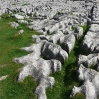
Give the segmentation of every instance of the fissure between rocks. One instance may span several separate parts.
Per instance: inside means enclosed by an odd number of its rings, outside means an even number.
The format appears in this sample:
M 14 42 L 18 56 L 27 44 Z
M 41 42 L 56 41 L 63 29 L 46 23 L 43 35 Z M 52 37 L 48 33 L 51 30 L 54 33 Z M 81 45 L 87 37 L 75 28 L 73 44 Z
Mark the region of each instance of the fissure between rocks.
M 88 26 L 83 26 L 84 33 L 83 34 L 75 43 L 74 49 L 70 52 L 68 59 L 64 64 L 62 67 L 62 71 L 58 72 L 57 72 L 51 75 L 55 78 L 55 84 L 52 89 L 47 89 L 47 95 L 48 99 L 71 99 L 70 96 L 71 90 L 75 84 L 76 85 L 78 86 L 81 84 L 77 82 L 79 81 L 78 80 L 77 73 L 78 65 L 76 61 L 79 54 L 83 54 L 81 50 L 81 44 L 83 40 L 84 37 L 89 29 L 90 25 Z M 84 96 L 81 94 L 79 94 L 77 95 L 72 99 L 84 99 Z M 56 92 L 54 91 L 57 90 Z

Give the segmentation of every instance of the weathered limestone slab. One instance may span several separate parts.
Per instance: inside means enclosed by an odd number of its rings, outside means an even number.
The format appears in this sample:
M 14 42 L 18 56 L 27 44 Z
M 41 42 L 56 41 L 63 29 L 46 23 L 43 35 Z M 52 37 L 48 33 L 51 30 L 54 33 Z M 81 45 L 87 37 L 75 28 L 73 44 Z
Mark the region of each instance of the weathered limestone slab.
M 45 92 L 46 88 L 50 87 L 48 88 L 51 88 L 53 86 L 54 82 L 55 82 L 53 77 L 49 77 L 49 74 L 53 73 L 57 71 L 60 71 L 61 69 L 61 65 L 60 61 L 56 60 L 45 60 L 41 58 L 35 60 L 31 60 L 31 58 L 32 57 L 28 57 L 31 61 L 32 62 L 25 63 L 23 68 L 21 69 L 20 70 L 19 76 L 18 77 L 18 81 L 23 81 L 26 77 L 30 75 L 31 76 L 33 76 L 36 81 L 37 81 L 38 85 L 35 91 L 36 95 L 37 95 L 38 99 L 47 99 L 46 94 L 46 90 Z M 24 57 L 24 59 L 23 62 L 25 59 Z M 27 61 L 27 58 L 26 59 Z
M 23 50 L 30 51 L 28 52 L 33 52 L 35 56 L 36 54 L 37 56 L 35 57 L 41 57 L 41 56 L 47 59 L 56 59 L 63 63 L 64 61 L 68 59 L 68 55 L 66 51 L 63 50 L 60 46 L 47 41 L 43 41 L 37 44 L 33 44 L 29 47 L 20 48 Z
M 99 33 L 97 32 L 98 33 L 94 32 L 88 31 L 84 38 L 84 39 L 81 46 L 82 51 L 86 52 L 87 53 L 95 52 L 99 52 L 99 48 L 98 50 L 99 44 Z M 90 30 L 95 31 L 91 29 L 90 29 Z M 96 29 L 94 30 L 96 31 Z M 94 28 L 95 28 L 95 27 L 94 26 Z
M 11 22 L 8 24 L 12 25 L 10 26 L 16 29 L 18 26 L 19 28 L 19 24 L 15 22 Z
M 70 53 L 71 51 L 74 47 L 76 39 L 75 38 L 74 34 L 69 34 L 67 35 L 66 35 L 60 38 L 59 42 L 61 45 L 61 46 L 66 52 Z
M 79 92 L 84 94 L 85 95 L 85 99 L 97 99 L 99 95 L 98 91 L 99 93 L 99 73 L 96 71 L 92 69 L 87 68 L 85 67 L 81 64 L 78 70 L 79 77 L 78 75 L 79 80 L 83 81 L 84 82 L 83 85 L 79 86 L 81 87 L 75 87 L 74 85 L 74 89 L 73 87 L 72 92 L 70 96 L 73 97 L 71 96 L 75 96 L 75 94 Z
M 99 57 L 99 53 L 95 53 L 97 54 L 90 54 L 87 56 L 83 55 L 79 55 L 79 56 L 77 61 L 79 65 L 82 64 L 87 67 L 94 65 L 96 65 L 98 63 Z

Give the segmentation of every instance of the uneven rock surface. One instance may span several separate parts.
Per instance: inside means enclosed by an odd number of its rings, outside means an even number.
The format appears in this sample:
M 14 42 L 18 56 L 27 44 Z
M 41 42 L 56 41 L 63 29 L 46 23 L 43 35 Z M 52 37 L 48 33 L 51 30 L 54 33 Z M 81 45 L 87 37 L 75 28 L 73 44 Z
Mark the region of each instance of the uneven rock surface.
M 83 93 L 86 97 L 85 99 L 97 99 L 97 98 L 99 95 L 98 90 L 99 92 L 99 86 L 98 88 L 99 84 L 99 73 L 96 71 L 92 69 L 88 68 L 85 67 L 81 64 L 78 70 L 79 78 L 78 76 L 79 80 L 80 80 L 84 82 L 83 85 L 82 85 L 79 87 L 74 86 L 74 89 L 73 87 L 72 92 L 70 96 L 72 97 L 73 96 L 77 93 L 79 92 Z
M 37 59 L 32 61 L 31 58 L 32 57 L 28 57 L 29 60 L 31 60 L 29 63 L 29 61 L 26 63 L 24 63 L 24 67 L 20 70 L 20 75 L 19 73 L 18 81 L 21 81 L 25 79 L 26 77 L 30 75 L 33 76 L 36 81 L 37 81 L 38 85 L 35 92 L 38 96 L 38 99 L 46 99 L 46 93 L 45 89 L 49 87 L 50 89 L 54 83 L 55 82 L 53 77 L 49 77 L 49 74 L 53 73 L 57 71 L 60 71 L 61 69 L 61 65 L 60 61 L 56 60 L 45 60 L 41 58 Z
M 70 96 L 71 97 L 76 95 L 76 93 L 81 93 L 85 95 L 85 99 L 98 99 L 99 97 L 99 91 L 98 93 L 99 89 L 98 90 L 99 86 L 99 73 L 97 72 L 99 69 L 99 45 L 98 47 L 99 43 L 99 23 L 98 25 L 99 15 L 98 17 L 99 11 L 98 12 L 99 7 L 99 3 L 95 4 L 97 5 L 94 5 L 91 11 L 91 17 L 92 21 L 89 29 L 85 36 L 83 41 L 81 45 L 81 48 L 82 52 L 86 55 L 82 55 L 80 54 L 77 60 L 79 67 L 77 72 L 78 74 L 78 79 L 84 83 L 79 87 L 74 86 L 72 90 L 72 92 Z M 92 66 L 97 66 L 97 71 L 89 68 L 90 67 L 94 67 Z
M 98 17 L 99 12 L 98 10 L 99 6 L 98 1 L 94 0 L 95 1 L 88 0 L 82 1 L 78 1 L 56 0 L 5 0 L 0 0 L 0 15 L 7 13 L 12 18 L 16 18 L 17 22 L 12 22 L 10 23 L 12 27 L 16 28 L 21 24 L 27 24 L 27 27 L 32 30 L 35 30 L 41 33 L 41 35 L 32 35 L 32 37 L 36 44 L 32 44 L 28 47 L 24 47 L 20 49 L 23 50 L 31 52 L 30 54 L 18 58 L 14 58 L 15 63 L 20 63 L 24 64 L 23 68 L 20 69 L 20 72 L 18 76 L 18 81 L 23 81 L 26 77 L 30 75 L 31 76 L 37 81 L 38 85 L 35 91 L 36 94 L 38 99 L 47 99 L 46 92 L 46 88 L 52 88 L 53 85 L 55 81 L 54 78 L 49 76 L 50 74 L 55 72 L 57 71 L 61 71 L 62 65 L 67 60 L 68 60 L 69 53 L 73 50 L 76 41 L 83 35 L 84 31 L 83 26 L 89 26 L 90 24 L 90 28 L 85 36 L 83 41 L 81 45 L 81 51 L 90 55 L 79 55 L 78 59 L 77 61 L 80 66 L 78 70 L 79 77 L 78 75 L 79 80 L 83 81 L 83 85 L 80 87 L 74 87 L 70 96 L 74 96 L 77 92 L 81 92 L 85 95 L 86 99 L 97 99 L 99 88 L 98 90 L 99 84 L 99 73 L 96 71 L 92 69 L 86 68 L 92 65 L 99 65 L 98 63 L 99 41 L 98 36 L 99 38 L 99 15 Z M 21 34 L 25 31 L 20 29 L 19 34 Z
M 10 22 L 9 25 L 10 23 L 11 27 L 15 28 L 19 27 L 19 24 L 15 22 Z
M 92 54 L 87 55 L 89 56 L 83 55 L 79 55 L 78 60 L 77 61 L 79 65 L 82 64 L 87 67 L 94 65 L 97 65 L 99 60 L 99 53 L 96 53 Z
M 82 44 L 82 51 L 87 52 L 85 53 L 89 53 L 96 52 L 94 53 L 99 52 L 99 47 L 97 46 L 99 46 L 98 42 L 99 38 L 99 24 L 97 23 L 99 20 L 99 14 L 98 16 L 99 12 L 98 9 L 99 11 L 99 3 L 98 3 L 94 6 L 92 14 L 92 23 L 89 30 L 85 36 L 85 37 Z
M 74 35 L 75 34 L 68 34 L 62 37 L 60 37 L 59 42 L 60 43 L 62 48 L 67 52 L 70 53 L 71 51 L 74 47 L 76 39 Z

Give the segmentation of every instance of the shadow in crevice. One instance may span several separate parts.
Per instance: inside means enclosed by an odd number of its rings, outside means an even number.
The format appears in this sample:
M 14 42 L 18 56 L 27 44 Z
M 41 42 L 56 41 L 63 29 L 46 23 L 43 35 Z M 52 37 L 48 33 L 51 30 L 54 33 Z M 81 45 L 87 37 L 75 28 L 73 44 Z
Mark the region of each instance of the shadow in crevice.
M 64 84 L 66 85 L 64 85 L 66 89 L 67 90 L 63 92 L 62 95 L 64 98 L 61 99 L 72 99 L 68 96 L 70 96 L 71 90 L 75 84 L 75 86 L 81 86 L 79 85 L 83 84 L 78 82 L 78 78 L 77 75 L 78 77 L 77 73 L 78 67 L 77 62 L 77 58 L 79 55 L 80 54 L 84 54 L 81 49 L 81 44 L 84 38 L 84 37 L 89 29 L 89 26 L 85 26 L 87 27 L 82 27 L 84 28 L 84 32 L 83 36 L 78 39 L 75 43 L 75 47 L 74 48 L 71 52 L 69 56 L 68 61 L 66 65 L 65 69 Z M 81 96 L 81 98 L 79 94 L 78 96 L 73 98 L 74 99 L 82 99 L 85 97 Z

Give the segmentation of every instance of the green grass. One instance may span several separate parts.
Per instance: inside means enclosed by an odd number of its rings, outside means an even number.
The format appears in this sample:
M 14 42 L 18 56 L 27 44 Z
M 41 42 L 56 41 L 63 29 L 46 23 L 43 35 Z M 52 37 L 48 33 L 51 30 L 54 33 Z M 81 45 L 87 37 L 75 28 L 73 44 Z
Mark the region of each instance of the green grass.
M 76 60 L 79 54 L 81 54 L 80 45 L 83 39 L 85 34 L 89 27 L 90 26 L 82 26 L 84 31 L 84 35 L 81 37 L 80 38 L 80 39 L 76 41 L 74 49 L 72 50 L 70 54 L 68 59 L 62 67 L 62 71 L 61 72 L 57 72 L 51 75 L 52 76 L 55 78 L 55 83 L 52 89 L 47 89 L 47 95 L 48 99 L 80 99 L 84 99 L 84 96 L 81 94 L 77 94 L 75 97 L 71 98 L 70 98 L 70 94 L 72 89 L 74 85 L 76 86 L 80 86 L 80 83 L 78 83 L 76 71 L 77 71 L 78 66 L 76 62 Z
M 26 6 L 30 5 L 30 3 L 26 3 L 21 6 Z
M 0 76 L 6 75 L 10 75 L 9 76 L 7 79 L 0 82 L 0 99 L 35 99 L 36 97 L 33 93 L 33 91 L 36 87 L 36 83 L 32 77 L 30 77 L 26 78 L 24 82 L 19 83 L 18 81 L 17 83 L 17 78 L 19 70 L 23 65 L 21 64 L 17 64 L 13 62 L 13 58 L 22 56 L 28 54 L 28 52 L 19 50 L 21 47 L 25 47 L 31 45 L 29 44 L 35 43 L 32 40 L 32 35 L 35 34 L 40 34 L 34 31 L 30 31 L 32 30 L 28 29 L 26 25 L 22 24 L 21 25 L 19 28 L 15 29 L 11 27 L 8 23 L 13 21 L 17 21 L 14 19 L 9 18 L 5 17 L 8 15 L 3 15 L 3 17 L 0 21 Z M 18 32 L 21 28 L 22 29 L 26 32 L 22 33 L 24 34 L 18 35 Z
M 40 34 L 27 28 L 27 26 L 23 24 L 18 28 L 16 29 L 11 28 L 11 27 L 8 23 L 17 20 L 9 18 L 7 20 L 6 16 L 8 15 L 3 15 L 3 17 L 0 21 L 0 76 L 7 75 L 9 75 L 10 76 L 6 79 L 0 82 L 0 99 L 36 99 L 36 97 L 34 93 L 33 93 L 37 85 L 35 81 L 32 77 L 28 77 L 22 82 L 17 82 L 17 77 L 19 72 L 19 68 L 20 68 L 24 65 L 20 64 L 17 64 L 12 61 L 13 59 L 13 58 L 22 56 L 27 54 L 29 53 L 24 51 L 18 50 L 22 47 L 25 47 L 30 45 L 30 44 L 34 43 L 31 36 L 34 34 Z M 68 61 L 65 62 L 62 68 L 62 70 L 61 72 L 57 72 L 51 75 L 52 76 L 55 78 L 55 84 L 52 89 L 47 89 L 47 95 L 48 99 L 71 99 L 69 96 L 74 85 L 80 86 L 79 85 L 76 74 L 76 71 L 78 67 L 76 63 L 76 59 L 79 54 L 81 53 L 80 49 L 80 45 L 82 41 L 84 36 L 83 36 L 77 41 L 76 41 L 74 49 L 71 52 L 69 56 Z M 84 97 L 82 94 L 78 94 L 72 99 L 84 99 Z M 18 32 L 21 28 L 22 29 L 26 32 L 22 33 L 24 34 L 18 35 Z M 84 31 L 85 34 L 88 27 L 84 26 L 83 25 Z

